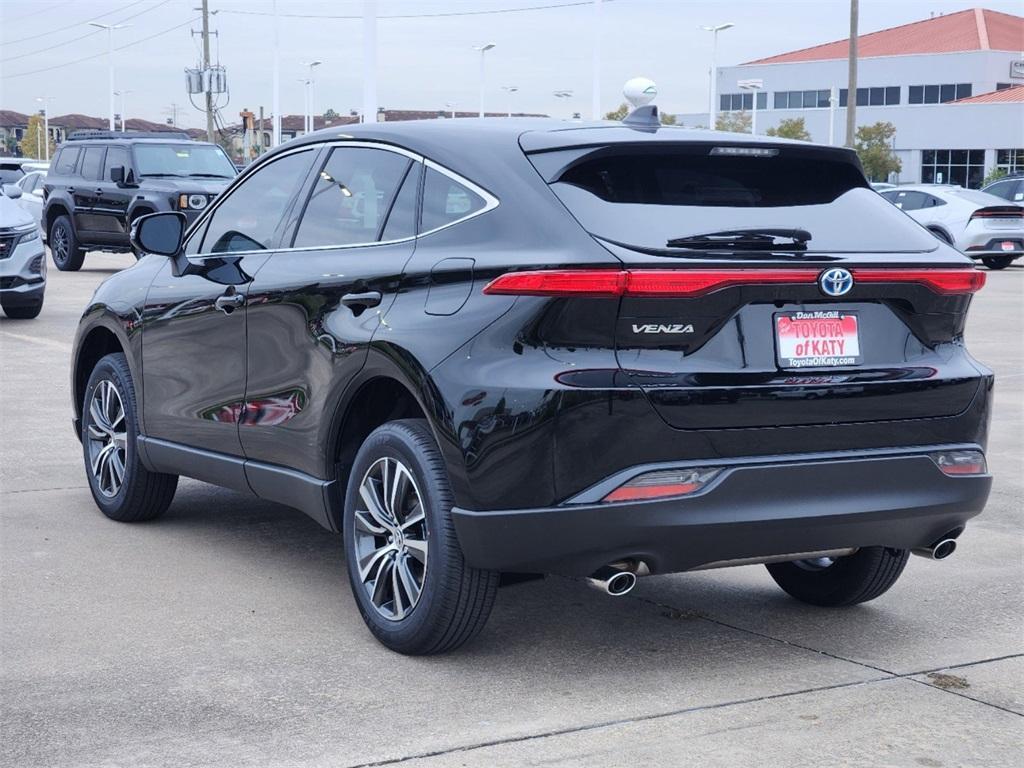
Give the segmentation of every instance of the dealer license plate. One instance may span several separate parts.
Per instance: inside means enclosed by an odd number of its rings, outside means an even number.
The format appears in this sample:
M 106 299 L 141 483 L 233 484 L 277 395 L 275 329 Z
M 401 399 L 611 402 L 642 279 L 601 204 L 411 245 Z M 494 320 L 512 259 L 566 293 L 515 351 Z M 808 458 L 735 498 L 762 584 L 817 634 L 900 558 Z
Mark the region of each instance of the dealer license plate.
M 781 313 L 775 315 L 775 325 L 779 365 L 783 368 L 824 368 L 856 365 L 862 362 L 858 328 L 858 318 L 856 314 L 824 310 L 817 311 Z

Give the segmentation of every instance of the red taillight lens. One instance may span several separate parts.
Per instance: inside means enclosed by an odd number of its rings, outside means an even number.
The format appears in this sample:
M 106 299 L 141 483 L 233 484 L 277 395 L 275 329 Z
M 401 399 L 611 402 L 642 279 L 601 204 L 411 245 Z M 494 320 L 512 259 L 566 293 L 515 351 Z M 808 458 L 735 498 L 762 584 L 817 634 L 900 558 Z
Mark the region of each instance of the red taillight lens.
M 1017 218 L 1024 218 L 1024 207 L 1014 206 L 993 206 L 995 207 L 982 208 L 978 209 L 971 214 L 970 219 L 993 218 L 1006 218 L 1010 219 Z
M 987 473 L 987 464 L 983 453 L 978 450 L 955 450 L 934 453 L 929 455 L 943 473 L 950 476 L 977 475 Z
M 696 297 L 729 287 L 744 285 L 795 284 L 807 285 L 816 283 L 821 273 L 821 269 L 641 269 L 635 270 L 579 269 L 512 272 L 500 276 L 487 284 L 483 293 L 491 295 L 509 295 L 603 297 L 635 296 L 640 297 Z M 852 269 L 855 283 L 919 283 L 940 294 L 976 293 L 985 283 L 985 273 L 971 268 L 941 269 Z
M 490 282 L 484 289 L 485 294 L 552 296 L 604 296 L 694 297 L 732 286 L 750 284 L 811 284 L 817 280 L 819 270 L 801 269 L 734 269 L 728 270 L 561 270 L 516 272 L 503 275 Z
M 958 268 L 956 269 L 852 269 L 855 283 L 915 283 L 924 285 L 938 294 L 953 294 L 976 293 L 986 284 L 986 274 L 973 268 Z
M 679 496 L 691 494 L 701 489 L 719 475 L 721 468 L 698 468 L 652 472 L 639 475 L 611 492 L 603 498 L 602 502 L 617 502 Z

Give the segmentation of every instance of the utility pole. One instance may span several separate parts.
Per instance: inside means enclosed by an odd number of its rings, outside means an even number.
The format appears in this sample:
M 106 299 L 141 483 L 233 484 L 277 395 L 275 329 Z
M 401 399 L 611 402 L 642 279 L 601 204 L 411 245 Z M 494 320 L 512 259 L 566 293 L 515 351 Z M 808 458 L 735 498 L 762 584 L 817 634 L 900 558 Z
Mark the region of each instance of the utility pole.
M 210 62 L 209 27 L 209 15 L 208 0 L 202 0 L 202 26 L 203 48 L 203 61 L 204 81 L 209 74 Z M 207 81 L 205 85 L 205 104 L 206 118 L 207 140 L 211 143 L 215 142 L 214 127 L 212 83 Z
M 855 143 L 856 121 L 857 83 L 858 51 L 858 32 L 859 0 L 850 0 L 850 30 L 848 60 L 848 91 L 846 113 L 846 138 L 845 145 L 852 148 Z
M 593 0 L 592 37 L 592 101 L 591 108 L 593 120 L 597 121 L 602 119 L 601 106 L 601 65 L 602 19 L 602 0 Z
M 279 21 L 276 0 L 273 1 L 273 64 L 272 87 L 272 146 L 275 147 L 281 144 L 280 84 L 280 55 L 279 32 Z
M 363 87 L 362 110 L 362 123 L 373 123 L 377 121 L 377 0 L 364 0 L 363 7 L 363 25 L 362 48 L 363 56 L 362 71 Z

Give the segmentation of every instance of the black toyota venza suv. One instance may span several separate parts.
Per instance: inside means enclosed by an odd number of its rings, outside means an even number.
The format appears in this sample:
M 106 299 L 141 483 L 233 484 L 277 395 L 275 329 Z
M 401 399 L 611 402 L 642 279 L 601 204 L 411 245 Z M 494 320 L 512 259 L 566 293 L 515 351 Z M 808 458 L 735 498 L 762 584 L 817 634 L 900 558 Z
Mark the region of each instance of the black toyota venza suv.
M 854 153 L 846 149 L 693 129 L 657 128 L 643 111 L 626 122 L 586 125 L 512 119 L 437 121 L 354 126 L 312 133 L 267 155 L 237 179 L 187 231 L 181 213 L 157 213 L 138 220 L 132 237 L 145 258 L 102 284 L 81 319 L 72 364 L 75 422 L 94 499 L 106 516 L 119 521 L 148 521 L 167 510 L 181 474 L 296 507 L 343 537 L 349 580 L 362 616 L 380 642 L 405 654 L 451 650 L 482 630 L 501 581 L 546 573 L 592 577 L 613 594 L 628 592 L 638 576 L 762 561 L 787 593 L 813 605 L 844 606 L 876 598 L 896 582 L 912 550 L 941 559 L 986 501 L 991 483 L 984 458 L 993 377 L 963 346 L 965 314 L 985 275 L 870 189 Z

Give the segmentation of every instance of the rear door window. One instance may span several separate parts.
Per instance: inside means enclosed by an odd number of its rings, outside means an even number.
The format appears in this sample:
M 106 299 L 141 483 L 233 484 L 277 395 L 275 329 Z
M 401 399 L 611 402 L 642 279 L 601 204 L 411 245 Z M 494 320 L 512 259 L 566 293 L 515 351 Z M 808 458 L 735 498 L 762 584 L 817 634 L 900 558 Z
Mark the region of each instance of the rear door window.
M 60 152 L 54 163 L 54 169 L 56 174 L 65 175 L 73 175 L 76 166 L 80 149 L 79 147 L 65 147 Z
M 91 180 L 99 180 L 101 177 L 105 147 L 88 147 L 85 150 L 81 166 L 81 175 L 84 179 Z
M 719 146 L 694 142 L 650 145 L 616 144 L 594 149 L 572 149 L 537 153 L 530 158 L 565 205 L 588 232 L 618 244 L 662 251 L 669 256 L 667 241 L 740 230 L 797 229 L 810 232 L 807 251 L 925 251 L 934 249 L 934 243 L 871 189 L 858 166 L 846 152 L 827 148 L 778 146 Z
M 378 241 L 388 212 L 412 162 L 408 157 L 391 151 L 364 147 L 339 147 L 332 150 L 326 163 L 320 170 L 298 227 L 293 248 L 372 243 Z

